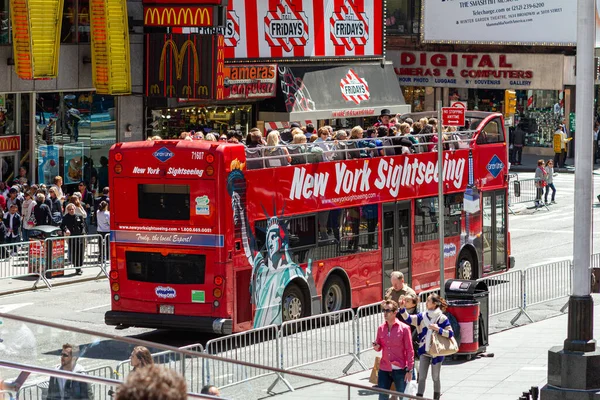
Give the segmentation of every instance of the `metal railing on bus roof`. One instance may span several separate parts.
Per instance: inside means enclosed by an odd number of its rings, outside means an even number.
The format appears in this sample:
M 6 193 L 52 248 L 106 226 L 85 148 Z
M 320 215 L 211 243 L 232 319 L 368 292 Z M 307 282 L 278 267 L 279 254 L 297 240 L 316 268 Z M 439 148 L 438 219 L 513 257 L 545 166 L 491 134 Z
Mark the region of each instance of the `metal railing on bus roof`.
M 295 143 L 282 144 L 275 146 L 269 146 L 263 145 L 246 149 L 246 154 L 255 151 L 260 151 L 261 154 L 257 157 L 247 158 L 247 161 L 261 161 L 273 159 L 280 159 L 288 156 L 294 158 L 311 155 L 311 150 L 299 153 L 295 151 L 305 145 L 308 149 L 319 148 L 323 150 L 322 154 L 328 155 L 342 153 L 345 155 L 344 159 L 359 159 L 365 157 L 347 157 L 347 153 L 356 153 L 361 151 L 374 152 L 389 150 L 395 150 L 404 147 L 418 150 L 409 154 L 418 154 L 435 152 L 435 150 L 428 150 L 427 146 L 432 145 L 437 146 L 438 142 L 420 141 L 409 146 L 397 144 L 369 147 L 358 147 L 358 141 L 371 142 L 409 138 L 409 136 L 384 136 L 386 137 L 352 139 L 338 140 L 337 139 L 319 142 Z M 455 148 L 446 151 L 452 151 L 471 148 L 470 144 L 476 140 L 472 136 L 479 131 L 457 131 L 444 133 L 455 137 L 452 139 L 443 141 L 443 144 L 448 145 L 456 144 Z M 289 154 L 269 155 L 264 155 L 270 150 L 282 149 L 286 149 Z M 410 136 L 418 139 L 421 138 L 437 137 L 437 133 L 429 134 L 416 134 Z M 343 143 L 343 147 L 332 148 L 339 143 Z M 321 147 L 322 143 L 330 149 L 325 150 Z M 312 156 L 318 156 L 320 153 L 313 153 Z M 328 159 L 322 161 L 339 161 L 337 160 L 332 160 Z M 251 169 L 259 169 L 268 167 L 250 168 Z M 465 135 L 467 138 L 460 138 Z

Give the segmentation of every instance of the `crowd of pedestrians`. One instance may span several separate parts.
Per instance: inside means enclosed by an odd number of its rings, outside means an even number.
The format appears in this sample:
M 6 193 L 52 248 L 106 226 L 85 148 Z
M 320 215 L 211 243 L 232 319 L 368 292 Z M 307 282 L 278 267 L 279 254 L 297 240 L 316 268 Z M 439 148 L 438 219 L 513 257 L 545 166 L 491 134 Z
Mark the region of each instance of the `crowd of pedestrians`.
M 394 270 L 391 275 L 392 286 L 386 291 L 381 307 L 384 315 L 384 323 L 378 328 L 376 338 L 373 344 L 373 349 L 378 352 L 382 352 L 377 375 L 377 387 L 384 389 L 390 389 L 393 383 L 397 392 L 404 393 L 408 382 L 416 381 L 416 396 L 422 397 L 425 390 L 426 381 L 430 368 L 434 385 L 434 399 L 441 399 L 441 383 L 440 374 L 444 357 L 433 353 L 431 346 L 432 335 L 438 335 L 448 338 L 453 338 L 454 334 L 449 318 L 445 314 L 447 305 L 444 299 L 436 294 L 428 295 L 425 312 L 417 312 L 418 298 L 414 290 L 404 283 L 403 273 Z M 390 397 L 385 394 L 379 394 L 379 400 L 386 400 Z
M 85 253 L 85 239 L 79 238 L 95 231 L 104 237 L 110 233 L 109 188 L 105 187 L 101 193 L 94 192 L 86 181 L 79 182 L 76 186 L 65 186 L 61 176 L 55 176 L 52 185 L 40 184 L 31 184 L 26 175 L 26 168 L 21 168 L 18 177 L 10 185 L 5 182 L 0 182 L 0 209 L 3 214 L 3 222 L 0 226 L 0 244 L 15 244 L 39 237 L 39 230 L 35 227 L 46 226 L 53 226 L 59 228 L 63 236 L 75 236 L 69 243 L 70 250 L 68 254 L 69 260 L 75 267 L 82 267 Z M 17 252 L 17 245 L 11 246 L 0 246 L 0 258 L 6 258 L 13 255 Z M 76 273 L 81 274 L 82 270 L 77 268 Z

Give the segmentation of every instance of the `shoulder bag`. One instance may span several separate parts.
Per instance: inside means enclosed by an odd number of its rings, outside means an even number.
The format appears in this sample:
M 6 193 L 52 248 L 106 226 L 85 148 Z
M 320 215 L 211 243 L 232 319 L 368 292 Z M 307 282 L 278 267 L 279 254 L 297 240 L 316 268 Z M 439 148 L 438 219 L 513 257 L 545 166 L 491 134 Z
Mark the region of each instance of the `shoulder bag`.
M 431 337 L 431 341 L 430 345 L 429 354 L 434 357 L 442 356 L 446 356 L 454 354 L 458 352 L 458 345 L 454 337 L 448 338 L 442 335 L 435 331 L 433 331 Z

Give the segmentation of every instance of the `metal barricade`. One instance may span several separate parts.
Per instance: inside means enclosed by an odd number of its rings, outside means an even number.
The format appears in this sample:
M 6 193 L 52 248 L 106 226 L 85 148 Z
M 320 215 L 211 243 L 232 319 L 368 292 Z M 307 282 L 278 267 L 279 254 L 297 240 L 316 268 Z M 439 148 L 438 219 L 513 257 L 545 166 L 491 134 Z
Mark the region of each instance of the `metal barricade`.
M 350 356 L 353 360 L 362 364 L 355 353 L 355 332 L 354 313 L 352 308 L 338 311 L 284 322 L 279 331 L 281 362 L 280 368 L 286 370 L 297 368 L 341 357 Z M 271 390 L 274 386 L 276 382 L 268 389 Z
M 186 380 L 189 392 L 199 393 L 205 384 L 204 358 L 200 355 L 196 356 L 192 356 L 184 354 L 183 373 Z M 199 353 L 204 353 L 204 348 L 200 343 L 181 347 L 182 350 L 187 350 Z
M 38 384 L 34 384 L 21 387 L 17 394 L 16 399 L 21 400 L 36 400 L 46 398 L 44 390 L 40 388 Z M 6 398 L 9 399 L 9 397 Z
M 223 361 L 211 359 L 205 360 L 205 367 L 206 383 L 222 388 L 272 374 L 273 373 L 262 369 L 250 368 L 233 363 L 226 359 L 245 361 L 277 368 L 280 351 L 278 336 L 279 331 L 277 326 L 271 325 L 265 327 L 234 334 L 208 341 L 206 345 L 206 353 L 223 357 Z M 282 376 L 278 375 L 277 379 L 270 389 L 281 379 L 291 390 L 291 387 Z
M 356 361 L 364 371 L 369 368 L 360 360 L 360 355 L 368 350 L 372 349 L 372 343 L 375 341 L 378 327 L 382 324 L 381 309 L 381 301 L 367 305 L 358 308 L 354 319 L 355 347 L 355 355 L 348 365 L 344 368 L 343 373 L 346 374 Z
M 55 271 L 76 269 L 77 270 L 91 268 L 101 268 L 96 278 L 98 278 L 103 275 L 108 276 L 102 254 L 103 240 L 101 235 L 96 234 L 90 235 L 55 237 L 45 239 L 46 253 L 52 260 L 46 262 L 46 271 L 51 273 Z M 61 262 L 59 259 L 62 250 L 62 267 L 60 266 Z
M 151 355 L 155 365 L 156 364 L 161 365 L 162 367 L 174 370 L 179 373 L 183 374 L 185 369 L 183 359 L 183 355 L 184 354 L 172 351 L 166 351 L 157 353 Z M 133 369 L 130 359 L 118 363 L 118 364 L 114 372 L 115 376 L 114 379 L 126 380 L 127 376 Z
M 92 391 L 94 396 L 94 400 L 107 400 L 112 399 L 112 391 L 116 390 L 112 386 L 108 386 L 104 384 L 97 383 L 92 385 Z M 103 366 L 85 372 L 89 375 L 103 378 L 112 379 L 114 378 L 114 372 L 111 366 Z
M 487 285 L 489 292 L 489 316 L 493 316 L 516 310 L 520 312 L 510 321 L 513 326 L 521 315 L 525 315 L 532 323 L 533 321 L 525 310 L 523 305 L 525 296 L 523 278 L 523 271 L 519 270 L 515 270 L 492 276 L 478 279 L 478 281 L 483 282 Z
M 523 308 L 525 309 L 530 306 L 565 297 L 570 295 L 571 291 L 572 273 L 572 262 L 568 260 L 528 268 L 523 271 L 524 279 L 524 292 L 525 294 Z
M 509 182 L 509 211 L 514 214 L 514 213 L 510 207 L 516 204 L 522 204 L 534 202 L 535 203 L 538 197 L 536 183 L 539 179 L 531 178 L 533 179 L 516 180 Z M 542 199 L 540 196 L 540 204 L 536 209 L 542 208 L 542 207 L 549 211 L 548 207 L 541 201 Z
M 0 245 L 0 279 L 21 278 L 29 276 L 37 278 L 32 287 L 36 289 L 38 284 L 41 280 L 49 289 L 51 286 L 44 274 L 44 263 L 40 253 L 43 246 L 43 242 L 37 241 L 28 241 L 22 242 Z

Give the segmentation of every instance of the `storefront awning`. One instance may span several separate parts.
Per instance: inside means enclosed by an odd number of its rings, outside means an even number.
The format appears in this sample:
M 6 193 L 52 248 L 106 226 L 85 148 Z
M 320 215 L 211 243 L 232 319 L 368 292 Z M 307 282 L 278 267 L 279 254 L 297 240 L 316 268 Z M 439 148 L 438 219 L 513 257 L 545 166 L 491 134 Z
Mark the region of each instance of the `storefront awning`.
M 410 112 L 410 106 L 406 105 L 391 63 L 383 64 L 361 64 L 336 67 L 296 67 L 280 66 L 276 98 L 263 102 L 259 107 L 259 121 L 296 121 L 379 116 L 382 109 L 389 109 L 392 114 Z

